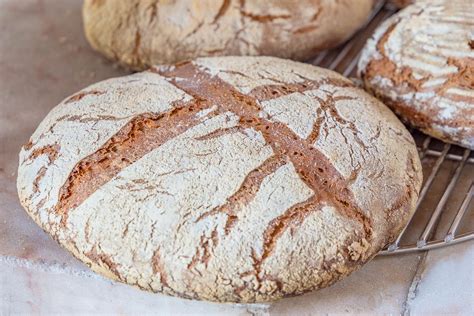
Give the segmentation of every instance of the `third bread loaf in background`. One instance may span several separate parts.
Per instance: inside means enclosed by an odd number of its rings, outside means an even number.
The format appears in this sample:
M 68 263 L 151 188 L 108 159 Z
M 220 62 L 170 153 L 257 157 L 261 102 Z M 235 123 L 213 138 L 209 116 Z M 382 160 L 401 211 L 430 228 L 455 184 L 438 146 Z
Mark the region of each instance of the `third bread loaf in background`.
M 367 19 L 373 4 L 373 0 L 340 0 L 302 0 L 298 1 L 288 0 L 252 1 L 236 0 L 194 0 L 148 1 L 130 0 L 126 1 L 86 0 L 83 9 L 84 25 L 87 38 L 94 48 L 109 58 L 135 69 L 144 69 L 153 64 L 172 63 L 201 56 L 246 55 L 266 55 L 299 60 L 312 58 L 317 51 L 338 45 L 354 33 Z
M 367 89 L 379 97 L 396 112 L 404 120 L 431 136 L 469 148 L 474 149 L 474 13 L 472 0 L 440 0 L 426 1 L 420 0 L 404 9 L 384 22 L 376 31 L 364 49 L 359 64 L 359 71 Z

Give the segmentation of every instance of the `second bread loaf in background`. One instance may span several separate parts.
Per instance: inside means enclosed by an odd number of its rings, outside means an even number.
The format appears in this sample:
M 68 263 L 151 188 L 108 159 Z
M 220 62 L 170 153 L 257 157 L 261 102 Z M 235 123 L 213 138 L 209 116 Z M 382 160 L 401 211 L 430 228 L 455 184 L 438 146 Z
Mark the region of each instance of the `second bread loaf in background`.
M 315 52 L 338 45 L 352 35 L 367 19 L 372 7 L 373 0 L 344 0 L 340 1 L 328 0 L 303 0 L 299 1 L 287 0 L 254 1 L 234 0 L 207 0 L 199 1 L 175 0 L 171 1 L 133 0 L 126 1 L 86 0 L 83 9 L 84 25 L 87 38 L 94 48 L 109 58 L 115 60 L 133 69 L 144 69 L 153 64 L 172 63 L 201 56 L 246 55 L 266 55 L 299 60 L 305 60 L 314 56 Z

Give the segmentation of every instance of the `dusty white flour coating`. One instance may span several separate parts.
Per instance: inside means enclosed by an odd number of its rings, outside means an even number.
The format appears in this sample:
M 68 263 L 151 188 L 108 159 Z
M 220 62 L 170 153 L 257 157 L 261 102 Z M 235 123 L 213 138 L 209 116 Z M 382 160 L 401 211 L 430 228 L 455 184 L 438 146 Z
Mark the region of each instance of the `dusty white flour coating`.
M 203 56 L 240 55 L 268 55 L 303 60 L 311 58 L 315 52 L 342 43 L 366 21 L 374 0 L 343 0 L 339 1 L 327 0 L 285 0 L 255 1 L 233 0 L 175 0 L 171 1 L 141 0 L 116 1 L 106 0 L 86 0 L 84 4 L 83 13 L 86 36 L 93 47 L 110 58 L 137 69 L 155 64 L 170 63 Z
M 97 150 L 133 117 L 138 114 L 151 112 L 160 113 L 171 109 L 173 102 L 180 100 L 185 101 L 190 99 L 189 95 L 171 85 L 161 77 L 148 73 L 138 73 L 130 76 L 106 80 L 90 86 L 82 91 L 66 99 L 49 113 L 32 136 L 29 150 L 22 150 L 20 154 L 20 163 L 28 167 L 28 169 L 19 168 L 19 178 L 24 179 L 18 189 L 20 196 L 26 197 L 35 205 L 44 203 L 44 207 L 37 209 L 35 216 L 41 217 L 40 221 L 44 223 L 51 221 L 57 222 L 58 218 L 52 214 L 44 211 L 57 205 L 60 189 L 76 163 Z M 30 157 L 43 152 L 47 154 L 40 154 L 33 161 Z M 42 190 L 35 190 L 34 185 L 40 186 Z M 38 179 L 38 173 L 43 174 Z
M 460 0 L 438 0 L 434 1 L 418 1 L 385 21 L 375 32 L 364 48 L 359 64 L 359 71 L 367 88 L 379 96 L 403 118 L 429 135 L 470 148 L 474 148 L 474 31 L 472 23 L 474 17 L 472 1 Z
M 20 153 L 18 189 L 21 202 L 31 216 L 60 243 L 97 272 L 144 289 L 183 297 L 219 301 L 248 302 L 267 301 L 324 287 L 347 275 L 368 260 L 398 233 L 413 210 L 421 183 L 421 168 L 413 140 L 404 127 L 384 105 L 359 89 L 338 74 L 309 65 L 267 57 L 223 57 L 207 59 L 106 81 L 91 86 L 64 101 L 49 113 Z M 108 174 L 117 165 L 103 163 L 114 159 L 117 152 L 129 162 Z M 101 166 L 92 178 L 79 177 L 91 165 Z M 158 134 L 151 138 L 143 137 L 166 127 L 177 134 Z M 146 145 L 149 150 L 133 154 L 133 150 Z M 136 127 L 127 134 L 120 132 L 132 125 Z M 68 201 L 82 195 L 76 204 Z M 239 74 L 232 69 L 248 69 Z M 141 117 L 145 123 L 141 125 L 136 122 Z M 104 182 L 93 182 L 98 178 L 105 178 Z

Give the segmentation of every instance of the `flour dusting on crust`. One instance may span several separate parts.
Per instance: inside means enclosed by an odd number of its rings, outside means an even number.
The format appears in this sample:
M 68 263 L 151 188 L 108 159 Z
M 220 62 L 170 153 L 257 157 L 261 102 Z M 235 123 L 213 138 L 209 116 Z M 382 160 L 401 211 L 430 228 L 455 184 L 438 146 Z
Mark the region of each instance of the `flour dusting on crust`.
M 21 151 L 18 181 L 20 201 L 30 215 L 61 244 L 96 272 L 142 289 L 187 298 L 226 302 L 265 302 L 325 287 L 356 270 L 396 237 L 413 211 L 421 184 L 421 168 L 413 138 L 387 107 L 338 74 L 312 66 L 270 57 L 219 57 L 182 63 L 172 67 L 155 67 L 147 72 L 108 80 L 91 86 L 68 98 L 50 112 Z

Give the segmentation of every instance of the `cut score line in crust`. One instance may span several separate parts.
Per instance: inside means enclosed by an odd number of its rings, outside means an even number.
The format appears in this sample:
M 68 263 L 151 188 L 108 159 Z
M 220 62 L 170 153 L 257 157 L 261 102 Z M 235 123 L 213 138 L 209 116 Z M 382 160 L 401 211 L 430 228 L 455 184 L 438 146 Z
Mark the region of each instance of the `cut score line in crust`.
M 371 219 L 360 209 L 348 187 L 348 183 L 327 158 L 306 139 L 302 139 L 283 123 L 269 121 L 259 116 L 261 110 L 260 99 L 269 100 L 292 93 L 315 89 L 322 84 L 331 84 L 341 87 L 350 87 L 352 83 L 335 78 L 318 81 L 306 79 L 302 82 L 279 86 L 275 85 L 262 86 L 245 95 L 216 76 L 211 75 L 189 62 L 179 64 L 172 68 L 152 68 L 151 72 L 166 78 L 174 86 L 192 96 L 193 100 L 183 103 L 177 103 L 173 109 L 167 112 L 155 115 L 149 113 L 136 116 L 97 151 L 77 163 L 60 191 L 60 198 L 55 211 L 62 216 L 61 224 L 66 225 L 69 210 L 73 210 L 104 184 L 109 181 L 122 170 L 162 144 L 201 123 L 201 118 L 196 115 L 199 111 L 208 110 L 219 105 L 213 112 L 217 114 L 231 112 L 239 117 L 239 125 L 228 132 L 240 132 L 244 129 L 251 128 L 261 133 L 267 144 L 273 148 L 275 160 L 268 162 L 269 166 L 258 167 L 247 175 L 239 190 L 223 205 L 206 214 L 202 214 L 198 220 L 218 212 L 223 212 L 228 216 L 225 227 L 226 234 L 235 226 L 238 220 L 237 203 L 240 208 L 252 200 L 264 178 L 285 163 L 291 162 L 300 178 L 313 192 L 313 197 L 306 203 L 299 203 L 297 209 L 290 208 L 281 215 L 289 220 L 282 221 L 277 230 L 264 233 L 273 236 L 264 246 L 265 252 L 261 254 L 261 261 L 265 260 L 270 254 L 278 238 L 296 221 L 295 210 L 302 214 L 298 221 L 302 222 L 306 216 L 319 209 L 322 204 L 332 205 L 344 216 L 360 223 L 365 241 L 370 241 L 372 237 Z M 245 180 L 253 182 L 254 186 L 247 187 Z M 219 136 L 219 132 L 208 137 Z M 313 203 L 316 197 L 319 203 Z

